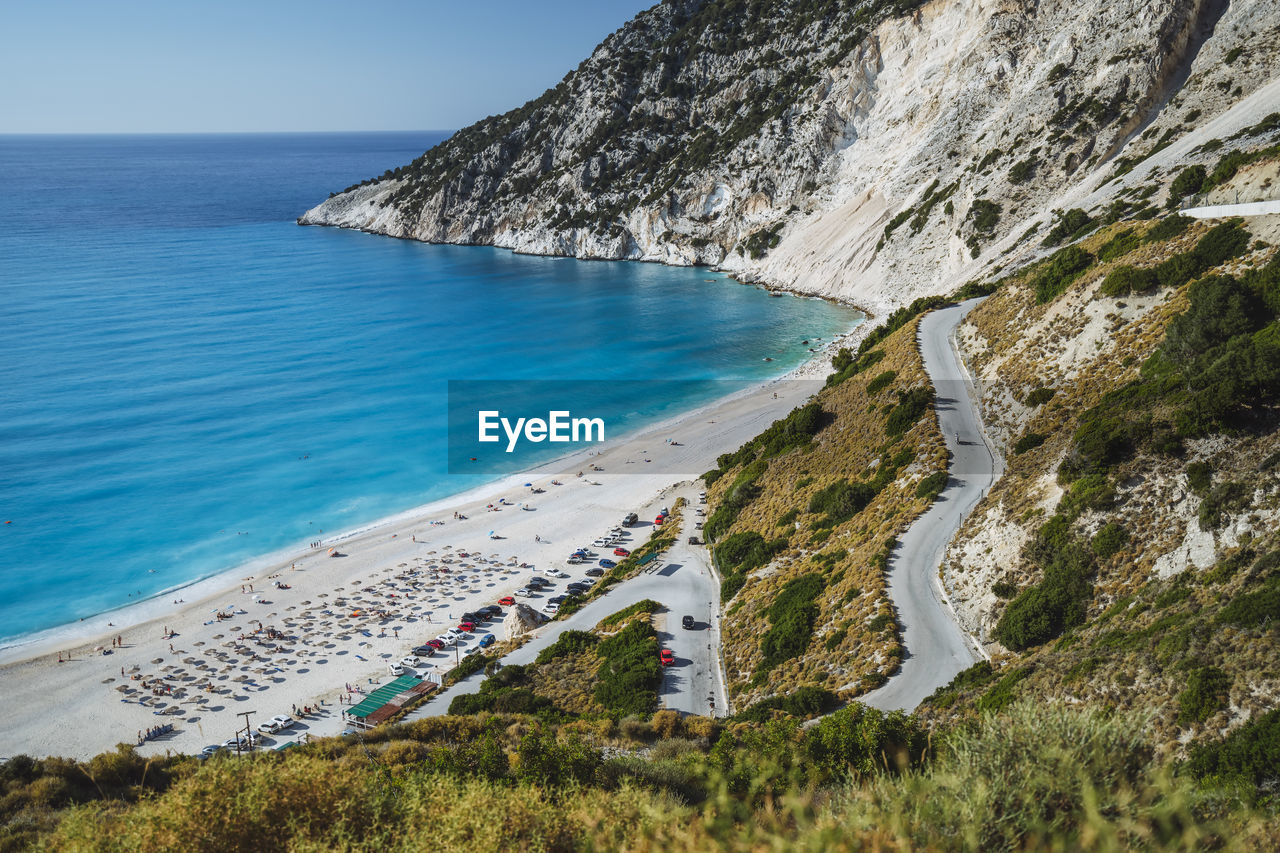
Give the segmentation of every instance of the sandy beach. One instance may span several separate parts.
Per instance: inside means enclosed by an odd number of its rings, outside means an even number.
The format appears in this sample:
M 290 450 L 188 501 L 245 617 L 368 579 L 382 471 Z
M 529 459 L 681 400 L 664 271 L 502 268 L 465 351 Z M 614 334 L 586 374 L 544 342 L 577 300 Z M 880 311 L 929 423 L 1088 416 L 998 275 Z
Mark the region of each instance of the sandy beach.
M 0 758 L 22 753 L 87 758 L 163 725 L 173 729 L 138 746 L 140 753 L 193 752 L 231 738 L 248 711 L 254 727 L 273 716 L 312 708 L 290 731 L 264 740 L 265 747 L 342 731 L 344 703 L 391 679 L 388 665 L 458 621 L 458 615 L 511 594 L 536 572 L 553 565 L 579 578 L 586 567 L 565 564 L 572 549 L 589 544 L 631 512 L 651 520 L 672 489 L 712 468 L 717 455 L 736 448 L 815 393 L 830 366 L 826 350 L 795 371 L 641 432 L 459 495 L 320 541 L 320 545 L 273 556 L 160 597 L 31 638 L 0 651 L 0 678 L 7 701 L 21 712 L 9 716 L 0 735 Z M 426 659 L 415 674 L 437 677 L 454 664 L 455 651 L 447 648 Z M 485 624 L 460 648 L 465 652 L 486 631 L 505 638 L 502 622 Z M 827 345 L 855 345 L 861 328 Z M 642 542 L 650 533 L 647 524 L 632 530 L 632 543 Z

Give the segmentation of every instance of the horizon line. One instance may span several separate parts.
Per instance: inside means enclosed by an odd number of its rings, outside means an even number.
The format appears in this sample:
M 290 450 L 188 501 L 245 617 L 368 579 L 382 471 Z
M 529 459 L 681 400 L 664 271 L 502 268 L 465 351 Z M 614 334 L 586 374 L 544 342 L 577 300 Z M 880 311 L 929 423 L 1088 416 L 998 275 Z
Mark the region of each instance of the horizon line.
M 388 129 L 386 130 L 235 130 L 181 131 L 14 131 L 0 130 L 0 137 L 13 136 L 37 137 L 42 136 L 205 136 L 262 135 L 295 135 L 381 133 L 456 133 L 458 129 Z

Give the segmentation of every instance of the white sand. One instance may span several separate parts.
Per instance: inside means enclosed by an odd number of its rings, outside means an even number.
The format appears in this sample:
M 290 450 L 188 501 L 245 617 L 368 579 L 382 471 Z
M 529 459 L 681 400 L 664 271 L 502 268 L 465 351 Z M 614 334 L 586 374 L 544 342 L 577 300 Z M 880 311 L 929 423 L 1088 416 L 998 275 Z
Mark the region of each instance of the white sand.
M 86 758 L 122 742 L 135 743 L 139 730 L 170 723 L 175 732 L 142 745 L 140 753 L 192 752 L 227 739 L 244 723 L 237 714 L 250 710 L 252 726 L 297 707 L 321 706 L 320 712 L 266 745 L 284 743 L 307 731 L 318 737 L 342 730 L 339 700 L 347 684 L 367 691 L 390 678 L 386 665 L 456 622 L 458 614 L 511 594 L 533 571 L 510 568 L 509 563 L 565 568 L 577 578 L 587 566 L 565 566 L 572 549 L 589 543 L 632 511 L 650 521 L 675 483 L 690 481 L 814 393 L 830 366 L 825 352 L 786 378 L 772 381 L 606 446 L 593 456 L 583 453 L 325 541 L 320 548 L 276 555 L 239 570 L 0 650 L 0 683 L 9 713 L 0 729 L 0 757 L 22 753 Z M 273 626 L 288 638 L 268 646 L 252 633 L 261 625 Z M 425 660 L 443 671 L 454 662 L 452 649 Z M 171 687 L 173 696 L 153 696 L 141 681 Z M 476 634 L 491 631 L 502 639 L 502 624 L 490 624 Z M 637 527 L 632 541 L 647 538 L 648 527 Z M 233 611 L 232 618 L 218 621 L 213 610 Z M 111 648 L 115 636 L 123 636 L 123 649 Z M 512 503 L 488 510 L 501 497 Z M 524 482 L 546 491 L 534 495 Z M 433 576 L 431 566 L 450 569 Z M 856 344 L 856 333 L 840 343 Z M 330 547 L 345 556 L 328 557 Z M 164 705 L 176 713 L 155 713 Z M 57 662 L 70 649 L 70 661 Z

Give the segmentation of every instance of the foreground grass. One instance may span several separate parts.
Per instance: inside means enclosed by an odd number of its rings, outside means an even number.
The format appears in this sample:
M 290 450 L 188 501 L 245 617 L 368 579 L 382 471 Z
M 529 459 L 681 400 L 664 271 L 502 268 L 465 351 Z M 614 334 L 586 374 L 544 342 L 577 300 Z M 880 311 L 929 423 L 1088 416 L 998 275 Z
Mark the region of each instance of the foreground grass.
M 1275 814 L 1251 809 L 1236 792 L 1201 788 L 1154 761 L 1141 718 L 1057 705 L 1021 704 L 931 739 L 911 718 L 852 707 L 808 729 L 785 717 L 760 725 L 731 723 L 710 738 L 692 733 L 670 714 L 631 733 L 649 739 L 608 756 L 577 729 L 551 730 L 517 718 L 455 718 L 399 728 L 385 740 L 364 743 L 330 740 L 291 754 L 179 763 L 166 790 L 136 793 L 133 803 L 108 798 L 65 809 L 47 831 L 16 835 L 10 814 L 5 848 L 98 851 L 416 850 L 453 849 L 541 850 L 759 850 L 1263 849 L 1280 829 Z

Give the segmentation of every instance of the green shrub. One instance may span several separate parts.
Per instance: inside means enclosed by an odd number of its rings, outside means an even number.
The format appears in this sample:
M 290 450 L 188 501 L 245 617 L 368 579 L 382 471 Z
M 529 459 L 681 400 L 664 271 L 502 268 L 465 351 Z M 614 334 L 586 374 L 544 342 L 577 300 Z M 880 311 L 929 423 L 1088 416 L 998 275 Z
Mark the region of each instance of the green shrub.
M 1129 541 L 1129 534 L 1124 526 L 1116 522 L 1107 522 L 1093 537 L 1090 544 L 1095 554 L 1101 559 L 1107 559 L 1124 549 Z
M 1242 220 L 1234 219 L 1219 224 L 1202 236 L 1192 252 L 1202 271 L 1208 270 L 1242 254 L 1248 247 L 1251 235 L 1242 226 Z
M 821 575 L 811 573 L 790 580 L 783 587 L 765 612 L 770 624 L 761 641 L 762 658 L 757 671 L 766 672 L 778 664 L 802 654 L 811 642 L 813 626 L 819 613 L 815 601 L 825 587 L 825 581 Z
M 934 390 L 927 385 L 898 393 L 898 401 L 890 412 L 886 421 L 885 433 L 892 438 L 900 437 L 918 421 L 932 405 L 934 398 Z
M 1198 522 L 1201 529 L 1207 531 L 1218 529 L 1228 521 L 1230 513 L 1247 508 L 1250 495 L 1249 490 L 1240 482 L 1225 482 L 1211 489 L 1201 502 L 1198 513 Z
M 1257 791 L 1274 786 L 1280 779 L 1280 708 L 1262 715 L 1233 730 L 1222 740 L 1194 745 L 1184 769 L 1196 778 L 1224 783 L 1244 782 Z
M 732 599 L 745 584 L 748 577 L 744 574 L 738 574 L 736 575 L 725 575 L 722 580 L 720 592 L 721 603 L 725 603 Z
M 644 613 L 662 613 L 666 609 L 660 602 L 650 599 L 643 599 L 628 606 L 600 620 L 599 626 L 607 629 L 617 625 L 637 614 Z
M 1185 168 L 1177 175 L 1170 187 L 1170 193 L 1167 206 L 1172 209 L 1186 196 L 1199 192 L 1207 176 L 1205 168 L 1201 165 L 1193 165 Z
M 1162 219 L 1148 230 L 1143 238 L 1143 242 L 1162 242 L 1176 238 L 1186 231 L 1194 221 L 1192 218 L 1176 214 Z
M 1112 270 L 1103 280 L 1100 286 L 1100 292 L 1111 298 L 1126 296 L 1132 293 L 1141 293 L 1155 288 L 1159 283 L 1158 275 L 1154 269 L 1136 268 L 1125 264 Z
M 1118 232 L 1098 249 L 1098 261 L 1106 263 L 1121 257 L 1141 245 L 1141 239 L 1134 229 L 1124 229 Z
M 773 696 L 759 701 L 733 716 L 735 720 L 746 722 L 764 722 L 772 718 L 773 712 L 777 711 L 802 719 L 810 719 L 828 712 L 839 706 L 840 701 L 838 696 L 824 689 L 810 686 L 801 686 L 791 693 L 780 696 Z
M 1179 715 L 1178 720 L 1182 724 L 1203 722 L 1218 711 L 1227 707 L 1230 684 L 1230 677 L 1221 669 L 1211 666 L 1203 666 L 1192 670 L 1187 676 L 1185 689 L 1178 696 Z
M 890 385 L 897 376 L 897 372 L 893 370 L 889 370 L 881 373 L 867 383 L 866 390 L 867 395 L 874 395 Z
M 1259 627 L 1280 621 L 1280 575 L 1273 575 L 1267 579 L 1262 588 L 1254 591 L 1240 593 L 1221 609 L 1216 617 L 1218 622 L 1246 628 Z
M 1021 455 L 1044 444 L 1047 438 L 1045 434 L 1031 432 L 1027 433 L 1020 437 L 1013 447 L 1013 453 L 1016 455 Z
M 1000 581 L 992 585 L 992 591 L 998 598 L 1005 599 L 1009 599 L 1017 595 L 1018 589 L 1017 584 L 1007 581 Z
M 1063 293 L 1071 283 L 1092 266 L 1094 259 L 1092 255 L 1078 246 L 1072 245 L 1059 250 L 1048 259 L 1031 282 L 1038 303 L 1043 304 L 1050 301 Z
M 822 513 L 823 517 L 814 526 L 819 527 L 834 527 L 851 518 L 867 506 L 876 497 L 876 491 L 870 483 L 851 483 L 845 480 L 839 480 L 820 490 L 811 497 L 808 508 L 811 513 Z
M 1038 164 L 1038 159 L 1033 157 L 1026 159 L 1015 164 L 1011 167 L 1008 176 L 1011 183 L 1016 185 L 1024 183 L 1034 176 L 1035 170 Z
M 662 680 L 657 634 L 647 620 L 638 620 L 630 623 L 620 632 L 599 642 L 596 648 L 602 662 L 598 674 L 599 680 L 594 690 L 594 699 L 616 716 L 649 715 L 658 705 L 657 690 Z
M 1028 394 L 1024 400 L 1024 405 L 1031 407 L 1038 407 L 1050 401 L 1056 393 L 1054 389 L 1042 386 L 1035 389 Z
M 1000 205 L 985 199 L 976 199 L 972 204 L 969 213 L 970 221 L 975 231 L 985 234 L 991 233 L 999 223 L 1001 211 Z
M 545 664 L 557 658 L 567 656 L 593 647 L 599 639 L 592 632 L 573 630 L 566 630 L 551 644 L 540 651 L 535 660 L 536 664 Z
M 718 566 L 725 574 L 744 573 L 767 564 L 781 549 L 786 547 L 786 539 L 780 539 L 770 542 L 755 531 L 745 531 L 733 534 L 715 547 L 713 552 Z
M 886 712 L 856 703 L 830 714 L 809 731 L 804 742 L 805 755 L 819 770 L 819 781 L 838 779 L 852 773 L 859 776 L 906 770 L 922 762 L 930 752 L 928 735 L 918 721 L 898 711 Z
M 975 708 L 980 712 L 998 712 L 1009 706 L 1016 699 L 1014 689 L 1017 684 L 1024 680 L 1030 675 L 1032 671 L 1030 667 L 1011 671 L 1005 675 L 980 697 L 975 701 Z
M 1047 247 L 1058 246 L 1065 242 L 1077 239 L 1085 234 L 1097 225 L 1096 221 L 1084 211 L 1077 208 L 1055 214 L 1054 224 L 1042 242 L 1042 246 Z
M 1039 583 L 1023 591 L 1007 606 L 995 629 L 995 637 L 1008 648 L 1019 651 L 1041 644 L 1058 636 L 1066 629 L 1084 623 L 1088 601 L 1092 598 L 1092 552 L 1077 539 L 1071 531 L 1069 522 L 1063 515 L 1057 515 L 1039 529 L 1025 550 L 1025 556 L 1044 567 L 1044 577 Z
M 949 474 L 945 471 L 937 471 L 922 479 L 918 485 L 916 491 L 916 497 L 923 498 L 932 501 L 945 487 L 949 479 Z

